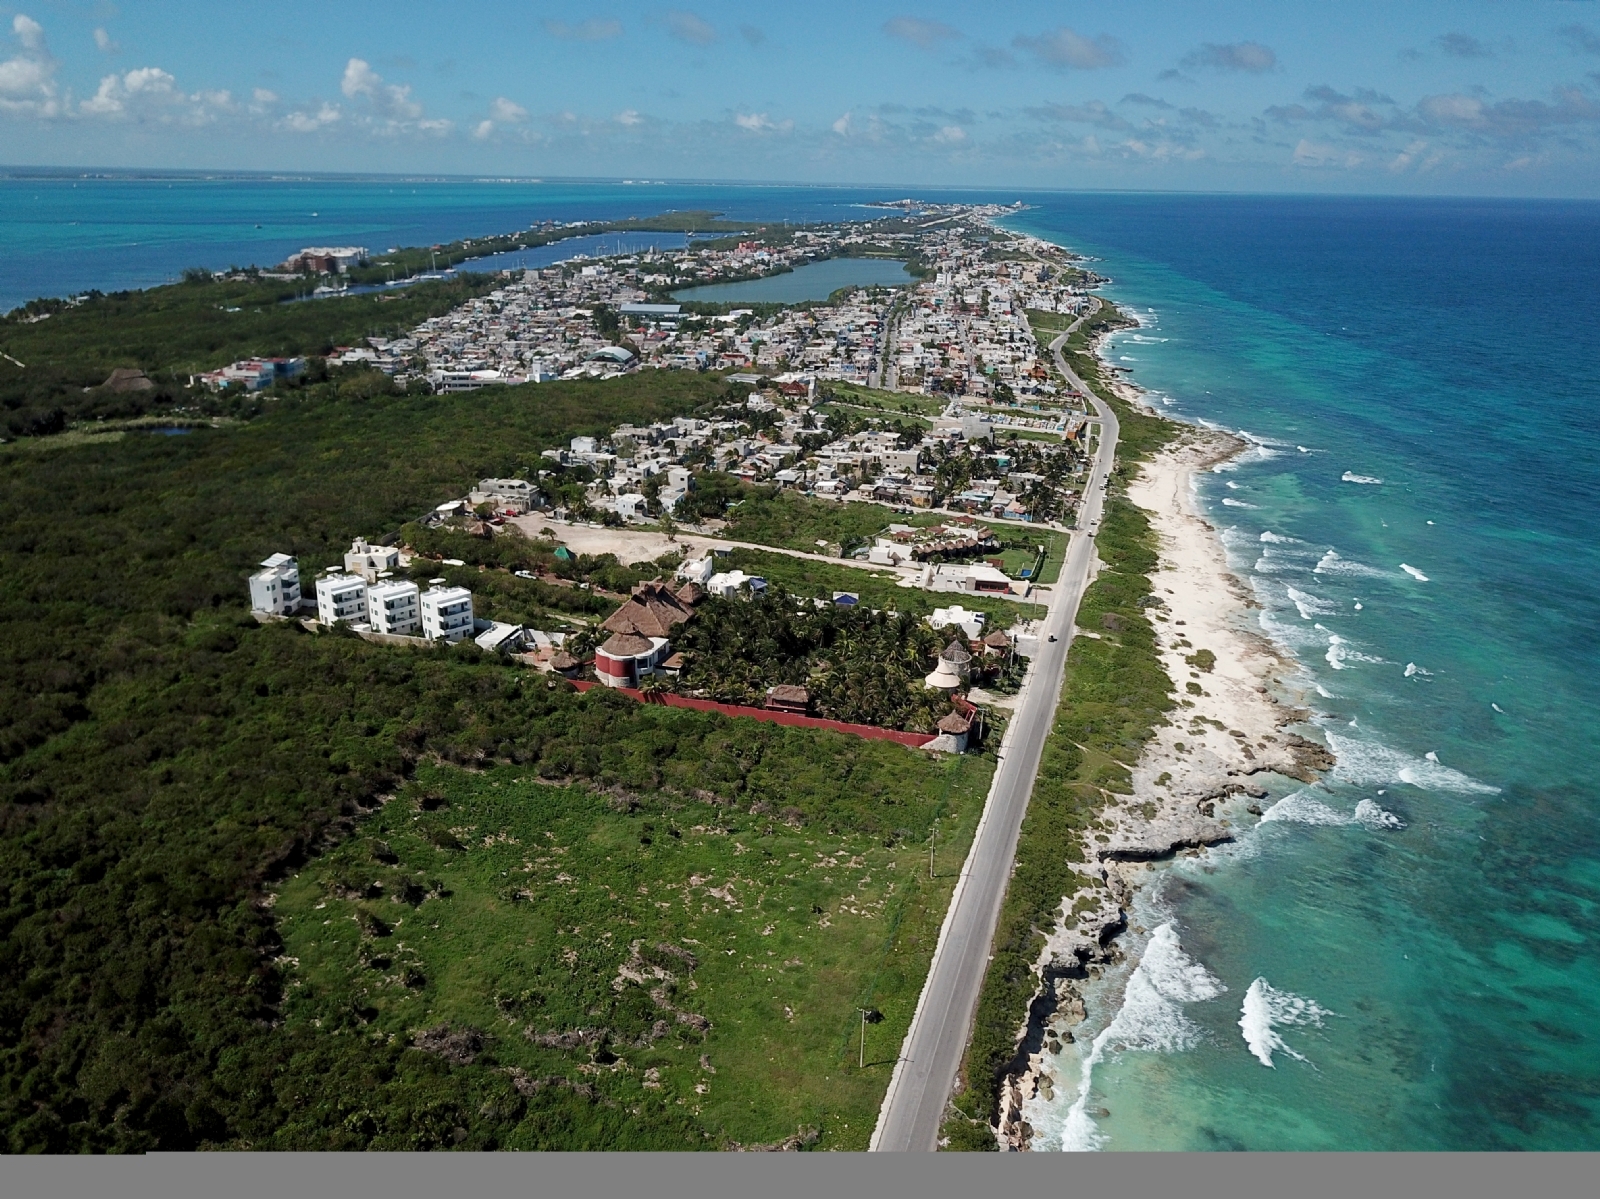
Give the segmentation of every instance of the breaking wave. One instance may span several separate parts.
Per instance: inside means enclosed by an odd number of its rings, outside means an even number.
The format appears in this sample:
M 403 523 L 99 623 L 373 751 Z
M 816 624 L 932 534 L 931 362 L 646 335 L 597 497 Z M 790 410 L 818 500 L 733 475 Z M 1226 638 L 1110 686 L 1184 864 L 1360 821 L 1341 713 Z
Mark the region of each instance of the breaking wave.
M 1287 588 L 1287 596 L 1294 603 L 1302 618 L 1309 620 L 1318 615 L 1334 615 L 1340 610 L 1329 601 L 1291 586 Z
M 1350 663 L 1382 664 L 1385 660 L 1379 657 L 1362 653 L 1350 648 L 1350 643 L 1338 634 L 1331 633 L 1318 624 L 1313 627 L 1327 634 L 1328 647 L 1324 656 L 1330 667 L 1336 670 L 1347 669 Z
M 1225 506 L 1254 510 L 1260 506 L 1234 499 L 1230 497 L 1224 497 L 1221 502 Z
M 1429 581 L 1429 577 L 1425 575 L 1422 571 L 1405 563 L 1401 563 L 1399 568 L 1417 580 L 1424 582 Z
M 1261 819 L 1261 823 L 1294 823 L 1315 826 L 1346 826 L 1359 824 L 1372 829 L 1399 830 L 1406 827 L 1405 822 L 1370 798 L 1361 799 L 1352 813 L 1341 812 L 1311 795 L 1309 787 L 1283 797 L 1266 810 Z
M 1097 1150 L 1105 1141 L 1088 1112 L 1093 1070 L 1109 1052 L 1134 1051 L 1170 1053 L 1188 1049 L 1198 1042 L 1202 1031 L 1182 1013 L 1181 1004 L 1214 999 L 1227 989 L 1219 979 L 1183 952 L 1176 932 L 1170 921 L 1155 929 L 1138 965 L 1128 977 L 1122 1005 L 1113 1019 L 1095 1038 L 1081 1069 L 1078 1094 L 1064 1120 L 1061 1147 L 1065 1152 Z
M 1323 730 L 1337 761 L 1332 775 L 1340 781 L 1360 786 L 1385 786 L 1404 782 L 1421 789 L 1466 794 L 1498 794 L 1501 788 L 1480 781 L 1440 763 L 1435 756 L 1416 757 L 1382 744 Z
M 1381 478 L 1359 475 L 1347 470 L 1341 475 L 1341 480 L 1345 482 L 1368 485 L 1380 485 L 1384 482 Z
M 1243 1000 L 1241 1017 L 1238 1023 L 1250 1052 L 1267 1067 L 1274 1067 L 1273 1053 L 1280 1052 L 1300 1061 L 1309 1060 L 1289 1046 L 1278 1032 L 1279 1027 L 1299 1025 L 1323 1026 L 1323 1018 L 1336 1014 L 1320 1006 L 1313 1000 L 1274 988 L 1262 977 L 1257 977 L 1249 987 Z
M 1386 578 L 1390 577 L 1387 572 L 1361 563 L 1344 559 L 1335 550 L 1329 549 L 1323 555 L 1314 569 L 1313 573 L 1352 577 Z

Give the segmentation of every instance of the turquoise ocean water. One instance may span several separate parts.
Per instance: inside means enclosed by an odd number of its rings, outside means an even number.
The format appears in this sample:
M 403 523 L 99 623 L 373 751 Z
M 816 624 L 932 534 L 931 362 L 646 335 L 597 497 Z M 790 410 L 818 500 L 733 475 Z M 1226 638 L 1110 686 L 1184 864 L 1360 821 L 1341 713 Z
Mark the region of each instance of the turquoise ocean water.
M 1255 444 L 1238 462 L 1201 480 L 1198 495 L 1261 604 L 1258 628 L 1297 656 L 1338 767 L 1317 787 L 1279 786 L 1265 819 L 1230 845 L 1158 872 L 1136 911 L 1131 963 L 1096 989 L 1090 1026 L 1062 1062 L 1068 1085 L 1038 1113 L 1045 1147 L 1128 1149 L 1543 1149 L 1600 1147 L 1600 841 L 1594 773 L 1600 705 L 1600 425 L 1595 310 L 1600 286 L 1600 205 L 1441 201 L 1137 196 L 1058 198 L 1014 223 L 1100 257 L 1111 295 L 1146 323 L 1115 338 L 1110 354 L 1172 414 L 1245 432 Z
M 1277 807 L 1233 845 L 1162 870 L 1140 902 L 1128 966 L 1096 991 L 1087 1033 L 1104 1030 L 1082 1102 L 1071 1078 L 1037 1121 L 1045 1147 L 1256 1149 L 1600 1148 L 1600 793 L 1592 774 L 1600 743 L 1600 412 L 1600 205 L 1332 198 L 950 193 L 941 198 L 1030 202 L 1013 225 L 1098 257 L 1111 294 L 1146 323 L 1116 338 L 1111 355 L 1173 415 L 1247 432 L 1255 447 L 1229 469 L 1204 478 L 1199 495 L 1261 603 L 1258 628 L 1295 654 L 1340 766 L 1320 786 L 1276 786 Z M 305 243 L 421 244 L 557 221 L 708 207 L 748 219 L 841 219 L 904 191 L 660 184 L 359 180 L 2 180 L 0 195 L 0 308 L 37 295 L 158 283 L 188 266 L 273 261 Z

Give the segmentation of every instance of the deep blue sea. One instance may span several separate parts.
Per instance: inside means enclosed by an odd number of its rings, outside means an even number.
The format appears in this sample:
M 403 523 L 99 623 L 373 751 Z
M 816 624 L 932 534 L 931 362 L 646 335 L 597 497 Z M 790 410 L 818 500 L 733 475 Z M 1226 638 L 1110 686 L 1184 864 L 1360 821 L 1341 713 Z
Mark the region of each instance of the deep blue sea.
M 1160 935 L 1130 939 L 1130 964 L 1096 989 L 1079 1056 L 1107 1026 L 1083 1105 L 1070 1078 L 1044 1143 L 1122 1149 L 1600 1149 L 1600 789 L 1593 780 L 1600 731 L 1600 205 L 1517 201 L 917 192 L 927 198 L 1025 200 L 1033 206 L 1009 223 L 1096 257 L 1110 294 L 1145 323 L 1116 338 L 1111 352 L 1171 415 L 1247 432 L 1254 449 L 1201 484 L 1200 499 L 1263 607 L 1245 617 L 1296 656 L 1338 768 L 1317 787 L 1277 786 L 1267 818 L 1231 845 L 1159 870 L 1134 922 Z M 305 243 L 422 244 L 558 221 L 708 207 L 742 219 L 839 220 L 904 190 L 500 182 L 0 180 L 0 309 L 37 295 L 160 283 L 185 267 L 274 262 Z

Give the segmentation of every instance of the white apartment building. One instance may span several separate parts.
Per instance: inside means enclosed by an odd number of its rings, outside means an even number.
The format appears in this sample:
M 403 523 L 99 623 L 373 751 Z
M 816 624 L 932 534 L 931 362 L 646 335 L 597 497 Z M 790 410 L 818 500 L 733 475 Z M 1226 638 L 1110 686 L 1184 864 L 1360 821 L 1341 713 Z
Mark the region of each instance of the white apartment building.
M 353 539 L 351 549 L 344 554 L 344 568 L 347 574 L 360 575 L 370 584 L 376 581 L 380 571 L 394 570 L 399 565 L 399 550 L 395 547 L 372 545 L 362 538 Z
M 461 587 L 447 587 L 434 585 L 420 595 L 422 636 L 431 639 L 442 639 L 453 642 L 472 636 L 474 629 L 474 618 L 471 592 Z
M 315 584 L 318 618 L 322 623 L 330 625 L 340 620 L 364 623 L 367 618 L 367 585 L 364 579 L 354 575 L 337 574 L 320 577 Z
M 398 635 L 417 635 L 422 628 L 419 589 L 413 582 L 383 580 L 368 588 L 366 597 L 368 621 L 375 632 Z
M 277 616 L 288 615 L 298 611 L 301 603 L 301 594 L 297 560 L 289 555 L 275 553 L 259 564 L 263 569 L 250 577 L 250 589 L 253 612 Z

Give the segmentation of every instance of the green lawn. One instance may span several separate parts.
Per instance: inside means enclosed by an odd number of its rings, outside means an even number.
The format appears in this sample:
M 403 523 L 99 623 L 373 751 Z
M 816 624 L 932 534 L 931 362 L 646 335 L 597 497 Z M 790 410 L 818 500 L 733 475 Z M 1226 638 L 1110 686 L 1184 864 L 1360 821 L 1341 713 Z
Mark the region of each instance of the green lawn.
M 860 745 L 879 772 L 854 768 L 877 801 L 870 819 L 837 815 L 790 826 L 780 807 L 829 785 L 805 774 L 749 780 L 747 797 L 731 809 L 660 791 L 626 797 L 548 783 L 530 770 L 425 767 L 350 840 L 282 885 L 276 906 L 288 970 L 287 1024 L 308 1029 L 352 1009 L 363 1013 L 351 1036 L 400 1041 L 440 1024 L 486 1034 L 479 1063 L 503 1074 L 500 1120 L 486 1120 L 501 1147 L 536 1147 L 536 1133 L 516 1118 L 515 1075 L 590 1084 L 601 1100 L 660 1123 L 659 1110 L 690 1116 L 683 1148 L 776 1142 L 807 1128 L 820 1134 L 816 1148 L 864 1150 L 922 984 L 947 902 L 986 793 L 992 763 L 971 757 L 926 764 L 901 747 Z M 885 1019 L 868 1030 L 866 1070 L 858 1068 L 859 1007 L 877 1008 Z M 891 782 L 896 760 L 932 785 L 915 788 Z M 941 870 L 929 880 L 927 844 L 936 817 Z M 660 708 L 662 729 L 699 715 Z M 827 771 L 831 756 L 814 755 L 810 770 Z M 582 1043 L 566 1049 L 552 1044 L 564 1034 Z

